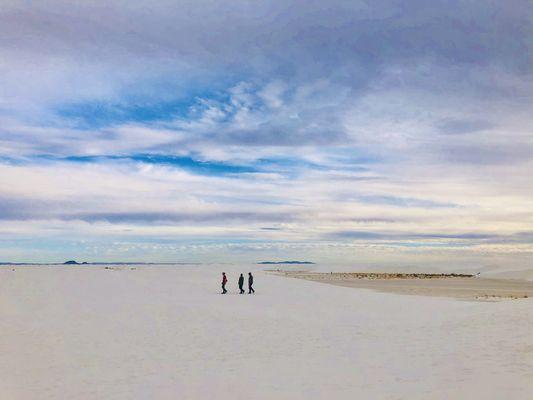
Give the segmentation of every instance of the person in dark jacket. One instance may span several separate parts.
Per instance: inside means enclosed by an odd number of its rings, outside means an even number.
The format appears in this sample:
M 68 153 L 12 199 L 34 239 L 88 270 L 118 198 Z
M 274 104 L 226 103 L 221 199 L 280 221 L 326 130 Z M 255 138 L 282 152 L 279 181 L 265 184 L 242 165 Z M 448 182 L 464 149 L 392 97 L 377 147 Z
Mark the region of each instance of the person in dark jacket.
M 241 273 L 238 281 L 239 291 L 240 289 L 240 294 L 246 293 L 245 292 L 243 288 L 244 282 L 244 278 L 242 273 Z
M 249 273 L 248 282 L 249 294 L 254 293 L 255 293 L 255 291 L 252 286 L 253 284 L 253 276 L 250 271 Z
M 222 294 L 226 294 L 227 292 L 226 288 L 225 287 L 227 283 L 227 278 L 225 272 L 223 272 L 222 275 Z

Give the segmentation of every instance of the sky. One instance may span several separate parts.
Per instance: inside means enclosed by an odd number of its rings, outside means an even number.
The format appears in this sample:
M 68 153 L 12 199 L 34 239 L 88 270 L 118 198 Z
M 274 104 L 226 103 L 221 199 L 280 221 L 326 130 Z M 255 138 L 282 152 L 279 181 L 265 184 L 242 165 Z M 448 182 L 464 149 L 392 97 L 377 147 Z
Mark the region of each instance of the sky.
M 526 1 L 295 1 L 194 0 L 20 1 L 3 0 L 0 9 L 0 262 L 60 262 L 73 258 L 82 261 L 218 262 L 249 262 L 291 259 L 366 265 L 525 266 L 533 261 L 533 135 L 532 128 L 533 94 L 533 7 Z

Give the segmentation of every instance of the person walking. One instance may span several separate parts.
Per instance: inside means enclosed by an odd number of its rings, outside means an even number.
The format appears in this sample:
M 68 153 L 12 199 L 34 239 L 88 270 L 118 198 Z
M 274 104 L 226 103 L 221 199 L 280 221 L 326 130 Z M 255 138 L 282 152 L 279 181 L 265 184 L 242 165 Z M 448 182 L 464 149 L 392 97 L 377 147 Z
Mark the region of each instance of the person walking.
M 252 286 L 253 284 L 253 276 L 250 271 L 249 273 L 248 282 L 249 294 L 255 293 L 255 291 Z
M 225 287 L 227 283 L 227 278 L 225 272 L 222 272 L 222 294 L 226 294 L 227 292 L 226 288 Z
M 246 293 L 245 292 L 243 288 L 244 282 L 244 277 L 242 273 L 241 273 L 238 281 L 239 291 L 240 289 L 240 294 Z

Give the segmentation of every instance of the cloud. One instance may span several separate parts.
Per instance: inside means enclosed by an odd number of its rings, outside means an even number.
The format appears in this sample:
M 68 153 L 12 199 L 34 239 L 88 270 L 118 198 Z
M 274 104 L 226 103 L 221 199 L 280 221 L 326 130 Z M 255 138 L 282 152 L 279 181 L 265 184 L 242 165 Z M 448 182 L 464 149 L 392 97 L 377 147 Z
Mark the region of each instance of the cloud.
M 112 251 L 114 242 L 118 253 L 140 254 L 148 244 L 178 241 L 188 250 L 198 240 L 213 241 L 229 252 L 280 251 L 287 242 L 287 251 L 299 252 L 308 245 L 324 256 L 332 249 L 353 260 L 353 241 L 372 257 L 374 245 L 403 257 L 398 244 L 409 244 L 411 251 L 423 252 L 428 242 L 444 251 L 463 241 L 480 253 L 498 248 L 523 250 L 531 230 L 533 151 L 530 132 L 533 32 L 528 19 L 527 2 L 516 0 L 504 3 L 468 2 L 333 1 L 327 2 L 298 0 L 261 2 L 184 1 L 81 3 L 52 0 L 43 2 L 4 1 L 0 15 L 0 201 L 1 231 L 21 239 L 53 237 L 46 254 L 60 253 L 73 239 L 92 241 L 91 251 Z M 165 257 L 171 258 L 176 248 L 164 247 Z M 242 242 L 257 241 L 256 248 Z M 23 254 L 11 247 L 10 254 Z M 133 235 L 139 247 L 131 245 Z
M 432 208 L 451 207 L 455 207 L 456 205 L 452 203 L 441 203 L 429 200 L 418 199 L 414 198 L 406 198 L 391 196 L 362 196 L 358 198 L 358 201 L 374 204 L 383 204 L 401 207 L 409 207 Z
M 527 72 L 531 66 L 530 34 L 525 1 L 511 1 L 503 5 L 495 3 L 434 2 L 430 5 L 420 2 L 379 1 L 374 3 L 333 1 L 326 6 L 321 2 L 279 1 L 251 5 L 245 1 L 233 1 L 231 7 L 220 1 L 162 1 L 158 3 L 111 1 L 105 7 L 88 3 L 74 5 L 70 2 L 57 0 L 30 5 L 15 0 L 4 4 L 0 22 L 3 29 L 1 47 L 4 61 L 1 66 L 7 106 L 20 102 L 42 108 L 42 100 L 55 104 L 77 100 L 117 100 L 127 93 L 132 99 L 173 98 L 201 86 L 217 87 L 217 82 L 242 80 L 242 76 L 302 81 L 330 78 L 354 89 L 364 88 L 380 77 L 383 70 L 395 65 L 417 65 L 422 60 L 436 65 L 495 66 L 517 73 Z
M 488 130 L 496 126 L 489 121 L 475 120 L 462 120 L 446 119 L 448 120 L 443 120 L 438 123 L 437 127 L 442 133 L 447 134 L 455 135 L 456 134 L 464 134 L 473 133 Z
M 245 223 L 266 221 L 271 222 L 281 221 L 286 222 L 290 221 L 292 218 L 291 214 L 250 212 L 222 212 L 200 213 L 196 215 L 191 213 L 180 213 L 140 212 L 136 213 L 132 212 L 119 212 L 117 213 L 108 213 L 78 214 L 70 215 L 66 218 L 91 222 L 104 221 L 112 223 L 156 223 L 160 224 L 177 223 L 195 223 L 210 222 L 219 223 L 231 221 L 235 221 Z
M 418 234 L 408 233 L 380 232 L 355 231 L 344 231 L 333 233 L 333 236 L 339 238 L 347 238 L 357 240 L 367 240 L 371 239 L 388 240 L 398 240 L 402 241 L 443 239 L 474 240 L 494 239 L 499 236 L 495 235 L 474 233 L 419 233 Z

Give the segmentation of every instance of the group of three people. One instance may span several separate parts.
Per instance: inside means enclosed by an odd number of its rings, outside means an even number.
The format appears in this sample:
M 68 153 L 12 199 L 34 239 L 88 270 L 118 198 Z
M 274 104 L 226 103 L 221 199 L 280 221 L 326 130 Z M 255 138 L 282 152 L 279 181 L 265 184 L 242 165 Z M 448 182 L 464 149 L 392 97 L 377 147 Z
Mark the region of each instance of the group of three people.
M 255 293 L 255 291 L 252 286 L 253 286 L 253 276 L 250 271 L 248 274 L 248 289 L 249 289 L 248 293 L 250 294 Z M 226 285 L 228 281 L 225 272 L 222 272 L 222 294 L 227 294 Z M 239 289 L 241 294 L 245 293 L 245 290 L 243 289 L 244 281 L 244 277 L 242 273 L 241 272 L 238 282 Z

